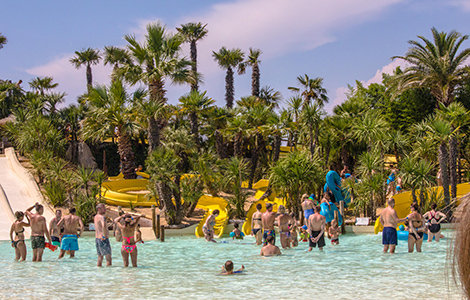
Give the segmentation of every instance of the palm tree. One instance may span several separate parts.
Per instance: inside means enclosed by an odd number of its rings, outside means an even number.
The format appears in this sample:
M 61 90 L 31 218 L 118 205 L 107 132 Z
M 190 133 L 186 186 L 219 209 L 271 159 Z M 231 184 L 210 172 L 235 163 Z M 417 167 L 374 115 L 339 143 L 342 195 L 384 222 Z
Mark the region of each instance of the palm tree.
M 323 78 L 319 77 L 315 78 L 311 78 L 306 74 L 303 76 L 298 76 L 297 79 L 299 86 L 304 89 L 302 92 L 300 88 L 294 87 L 288 87 L 289 90 L 296 92 L 300 92 L 304 100 L 303 105 L 307 105 L 314 101 L 322 108 L 326 102 L 327 104 L 329 100 L 328 98 L 326 89 L 322 86 L 323 82 Z
M 322 120 L 322 115 L 326 114 L 322 110 L 319 104 L 315 103 L 313 104 L 309 104 L 305 106 L 300 115 L 300 127 L 306 129 L 308 133 L 308 143 L 311 155 L 313 156 L 316 148 L 318 144 L 319 130 L 319 126 Z
M 131 59 L 129 54 L 127 50 L 126 49 L 122 49 L 118 47 L 112 46 L 105 46 L 104 49 L 104 65 L 108 64 L 113 66 L 113 75 L 115 75 L 118 70 L 120 66 L 130 63 Z
M 243 218 L 245 214 L 244 207 L 246 199 L 246 193 L 242 191 L 242 182 L 248 178 L 249 171 L 249 167 L 247 162 L 242 158 L 233 157 L 227 161 L 223 169 L 224 184 L 233 194 L 233 196 L 229 198 L 229 203 L 235 206 L 235 211 L 236 217 Z
M 109 87 L 103 86 L 99 86 L 91 89 L 87 99 L 89 103 L 89 110 L 85 119 L 81 130 L 84 138 L 98 141 L 112 134 L 117 136 L 118 142 L 118 152 L 120 157 L 121 169 L 125 179 L 131 179 L 136 177 L 135 170 L 135 163 L 131 140 L 131 135 L 137 128 L 132 108 L 129 104 L 136 101 L 135 98 L 143 97 L 145 94 L 142 90 L 138 89 L 132 96 L 128 94 L 121 80 L 114 80 Z
M 408 42 L 411 46 L 404 56 L 395 56 L 391 59 L 401 59 L 409 64 L 402 74 L 397 75 L 394 79 L 394 86 L 399 93 L 405 90 L 418 87 L 424 87 L 429 88 L 432 94 L 440 102 L 446 106 L 454 101 L 455 90 L 465 79 L 470 73 L 465 64 L 466 59 L 470 56 L 470 48 L 465 49 L 458 54 L 459 49 L 463 42 L 470 37 L 467 35 L 462 35 L 454 30 L 449 33 L 439 32 L 434 26 L 431 30 L 433 35 L 433 42 L 422 36 L 417 36 L 424 44 L 414 40 Z
M 194 137 L 195 144 L 199 146 L 200 142 L 199 137 L 199 115 L 204 111 L 210 108 L 210 107 L 216 101 L 206 96 L 206 92 L 201 93 L 196 90 L 193 90 L 188 94 L 184 96 L 180 97 L 179 102 L 180 101 L 182 109 L 181 110 L 189 115 L 190 127 L 191 128 L 190 132 Z
M 191 59 L 192 63 L 191 68 L 194 75 L 198 74 L 197 73 L 197 42 L 202 39 L 206 36 L 208 32 L 206 28 L 207 24 L 203 25 L 201 22 L 195 23 L 189 22 L 191 23 L 182 24 L 180 28 L 176 28 L 180 34 L 182 34 L 185 39 L 185 41 L 190 43 L 190 47 Z M 198 91 L 198 79 L 191 83 L 191 91 Z
M 262 102 L 266 105 L 274 109 L 278 107 L 279 105 L 278 103 L 282 100 L 282 96 L 280 92 L 275 90 L 269 86 L 266 86 L 260 89 L 259 96 L 258 96 L 261 102 Z
M 123 76 L 126 80 L 133 85 L 141 81 L 148 86 L 149 98 L 149 102 L 159 102 L 165 105 L 166 101 L 165 78 L 176 84 L 193 83 L 197 80 L 197 74 L 192 73 L 188 68 L 192 63 L 184 58 L 179 57 L 181 46 L 184 40 L 182 36 L 178 34 L 169 34 L 165 26 L 159 23 L 151 23 L 147 25 L 147 30 L 144 43 L 140 44 L 134 36 L 128 35 L 125 36 L 133 62 L 125 65 L 119 69 L 119 74 Z M 148 123 L 148 130 L 149 150 L 150 152 L 159 146 L 159 139 L 162 120 L 153 116 L 149 116 Z
M 31 89 L 35 90 L 42 95 L 44 95 L 46 90 L 47 91 L 48 91 L 57 87 L 59 83 L 53 83 L 53 77 L 49 77 L 47 76 L 43 78 L 37 77 L 33 79 L 29 82 Z
M 86 71 L 87 87 L 88 93 L 92 87 L 93 80 L 92 79 L 92 72 L 91 65 L 97 65 L 101 59 L 100 52 L 99 50 L 90 48 L 88 48 L 81 51 L 75 51 L 75 56 L 70 59 L 70 63 L 72 63 L 75 67 L 77 69 L 84 65 L 86 66 Z
M 243 151 L 242 153 L 244 140 L 247 135 L 247 131 L 250 127 L 244 115 L 240 114 L 228 119 L 227 128 L 223 131 L 227 137 L 233 140 L 234 156 L 239 158 L 243 158 Z
M 262 53 L 262 51 L 258 49 L 249 48 L 250 52 L 247 58 L 244 62 L 240 64 L 240 73 L 244 73 L 246 68 L 246 66 L 248 66 L 252 67 L 252 73 L 251 77 L 252 81 L 252 96 L 259 97 L 260 95 L 260 74 L 259 65 L 262 61 L 258 58 Z
M 226 107 L 229 108 L 233 108 L 234 97 L 235 93 L 234 88 L 234 81 L 233 68 L 238 67 L 244 58 L 244 54 L 241 49 L 238 48 L 230 50 L 224 47 L 223 47 L 217 52 L 213 51 L 213 55 L 214 59 L 218 63 L 219 67 L 227 70 L 225 79 L 226 87 L 226 95 L 225 93 Z
M 352 129 L 354 133 L 354 137 L 360 141 L 365 143 L 369 151 L 372 150 L 373 145 L 377 145 L 381 147 L 381 151 L 385 150 L 383 146 L 384 136 L 387 128 L 387 124 L 385 120 L 376 111 L 370 110 L 364 114 L 364 116 L 360 119 L 356 123 L 352 125 Z
M 7 42 L 7 38 L 3 35 L 2 35 L 0 31 L 0 49 L 4 48 L 3 47 Z

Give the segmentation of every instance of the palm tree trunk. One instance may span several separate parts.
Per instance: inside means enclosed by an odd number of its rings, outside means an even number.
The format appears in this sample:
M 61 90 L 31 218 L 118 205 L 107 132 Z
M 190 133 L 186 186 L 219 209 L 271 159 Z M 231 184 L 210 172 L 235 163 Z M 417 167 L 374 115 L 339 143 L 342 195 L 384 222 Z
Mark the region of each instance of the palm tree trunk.
M 454 198 L 457 196 L 457 162 L 458 150 L 457 139 L 454 137 L 452 137 L 449 142 L 449 169 L 450 173 L 449 175 L 450 179 L 451 191 L 451 197 Z
M 87 90 L 89 93 L 92 87 L 92 70 L 90 64 L 87 64 L 86 69 L 87 88 Z
M 198 123 L 198 118 L 197 113 L 193 112 L 189 114 L 190 124 L 190 132 L 193 136 L 194 137 L 195 145 L 199 148 L 200 143 L 199 142 Z
M 249 184 L 248 188 L 251 189 L 253 184 L 256 170 L 258 164 L 259 156 L 261 149 L 260 150 L 260 145 L 264 144 L 261 139 L 263 138 L 262 134 L 258 132 L 256 134 L 255 140 L 255 144 L 253 148 L 252 155 L 251 166 L 251 170 L 249 180 Z
M 192 64 L 191 68 L 194 75 L 197 74 L 197 52 L 196 41 L 192 40 L 190 43 L 190 53 Z M 196 77 L 196 80 L 192 83 L 191 84 L 191 91 L 198 91 L 198 82 Z
M 124 179 L 136 179 L 135 167 L 136 167 L 135 163 L 134 154 L 132 149 L 132 145 L 129 137 L 126 132 L 123 132 L 121 128 L 118 128 L 118 152 L 120 157 L 121 167 L 121 171 L 124 176 Z
M 260 83 L 260 75 L 259 66 L 260 65 L 256 64 L 252 66 L 252 96 L 254 96 L 259 97 Z
M 172 195 L 171 188 L 166 184 L 162 182 L 157 182 L 156 184 L 156 188 L 162 208 L 166 220 L 168 225 L 172 225 L 176 224 L 176 212 L 175 207 L 172 201 Z
M 224 142 L 223 136 L 218 129 L 214 132 L 215 140 L 216 150 L 218 154 L 220 159 L 224 159 L 227 158 L 227 155 Z
M 148 128 L 147 132 L 149 148 L 148 146 L 148 153 L 150 153 L 156 149 L 159 146 L 160 142 L 160 129 L 156 119 L 153 117 L 149 117 L 148 120 Z
M 273 162 L 277 162 L 278 161 L 280 156 L 280 152 L 282 141 L 281 135 L 280 134 L 276 134 L 274 135 L 273 148 L 274 152 L 273 153 Z
M 242 149 L 241 151 L 243 139 L 242 138 L 242 133 L 240 132 L 238 132 L 235 137 L 234 144 L 234 156 L 238 158 L 241 158 L 242 156 Z
M 231 67 L 228 67 L 225 79 L 226 83 L 226 95 L 225 93 L 226 107 L 229 108 L 233 108 L 234 96 L 234 78 L 233 71 Z
M 441 171 L 441 175 L 443 187 L 444 195 L 444 199 L 446 206 L 448 206 L 450 203 L 449 183 L 449 179 L 448 164 L 449 157 L 447 149 L 447 146 L 445 142 L 442 142 L 439 147 L 439 153 L 438 158 Z M 447 213 L 450 211 L 450 207 L 447 207 L 445 213 Z

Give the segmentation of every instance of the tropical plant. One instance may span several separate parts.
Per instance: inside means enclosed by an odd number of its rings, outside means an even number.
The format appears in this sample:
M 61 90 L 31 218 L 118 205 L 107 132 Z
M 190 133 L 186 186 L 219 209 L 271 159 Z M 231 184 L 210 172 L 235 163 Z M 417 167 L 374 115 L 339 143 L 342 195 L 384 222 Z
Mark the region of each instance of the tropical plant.
M 252 91 L 251 95 L 257 97 L 261 96 L 260 95 L 260 72 L 259 65 L 262 61 L 258 58 L 262 54 L 262 50 L 256 49 L 250 48 L 249 50 L 250 52 L 246 60 L 240 64 L 240 73 L 245 73 L 245 70 L 247 66 L 251 67 L 252 69 L 252 73 L 251 78 L 252 82 L 251 87 Z
M 3 47 L 7 42 L 7 38 L 3 35 L 2 35 L 0 31 L 0 49 L 4 48 Z
M 242 218 L 245 216 L 244 205 L 247 197 L 247 193 L 242 190 L 242 185 L 243 181 L 247 179 L 249 174 L 249 167 L 247 162 L 243 158 L 231 157 L 223 166 L 223 184 L 233 195 L 228 198 L 228 202 L 235 207 L 235 211 L 236 217 Z
M 194 211 L 197 205 L 198 201 L 204 194 L 203 187 L 203 183 L 200 177 L 196 175 L 186 175 L 181 178 L 181 196 L 184 201 L 191 204 L 185 217 L 190 217 Z
M 303 98 L 303 107 L 309 104 L 313 101 L 317 103 L 322 108 L 329 100 L 327 96 L 327 90 L 322 86 L 323 82 L 323 78 L 319 77 L 315 78 L 311 78 L 306 74 L 303 76 L 298 76 L 297 79 L 298 85 L 302 88 L 294 87 L 288 87 L 289 90 L 300 93 Z
M 86 66 L 86 73 L 87 87 L 88 93 L 93 85 L 92 71 L 91 66 L 93 65 L 97 65 L 101 59 L 100 52 L 99 50 L 90 48 L 88 48 L 81 51 L 75 51 L 75 56 L 70 59 L 70 63 L 73 64 L 76 69 L 78 69 L 82 66 Z
M 105 46 L 104 49 L 104 65 L 108 64 L 113 66 L 113 76 L 115 76 L 120 66 L 131 63 L 131 59 L 129 54 L 127 50 L 118 47 L 112 46 Z
M 234 97 L 235 93 L 234 88 L 234 75 L 233 68 L 237 68 L 244 59 L 244 54 L 241 49 L 237 48 L 230 50 L 223 46 L 218 52 L 213 51 L 212 55 L 214 59 L 222 69 L 227 69 L 226 74 L 225 81 L 226 91 L 225 95 L 226 105 L 227 108 L 233 108 Z

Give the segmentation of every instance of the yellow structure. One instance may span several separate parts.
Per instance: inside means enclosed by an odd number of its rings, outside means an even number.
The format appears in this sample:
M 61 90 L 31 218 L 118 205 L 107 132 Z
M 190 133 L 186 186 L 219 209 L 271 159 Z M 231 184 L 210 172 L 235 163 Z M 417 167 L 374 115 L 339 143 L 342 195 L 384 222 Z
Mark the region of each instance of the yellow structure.
M 129 193 L 129 191 L 143 191 L 148 189 L 147 187 L 148 179 L 136 179 L 118 180 L 114 179 L 103 183 L 101 189 L 101 196 L 107 204 L 112 205 L 127 207 L 134 206 L 140 206 L 147 207 L 158 204 L 155 198 L 148 198 L 146 194 L 138 193 Z
M 395 199 L 395 209 L 399 218 L 405 218 L 410 212 L 410 207 L 413 201 L 411 191 L 400 193 L 392 197 Z M 457 199 L 468 193 L 470 193 L 470 183 L 463 183 L 457 185 Z M 374 231 L 376 235 L 383 230 L 383 226 L 380 222 L 380 216 L 376 221 L 374 227 Z M 441 187 L 433 187 L 433 189 L 438 189 L 436 193 L 441 193 L 444 189 Z M 398 225 L 403 224 L 402 222 Z
M 204 216 L 199 223 L 195 230 L 195 235 L 198 237 L 204 237 L 203 228 L 207 218 L 211 215 L 213 211 L 217 209 L 220 211 L 219 215 L 216 219 L 216 223 L 214 226 L 214 237 L 219 238 L 223 235 L 224 231 L 229 219 L 228 214 L 227 207 L 228 203 L 225 199 L 218 197 L 213 197 L 209 195 L 203 195 L 198 201 L 197 207 L 206 210 L 206 212 Z

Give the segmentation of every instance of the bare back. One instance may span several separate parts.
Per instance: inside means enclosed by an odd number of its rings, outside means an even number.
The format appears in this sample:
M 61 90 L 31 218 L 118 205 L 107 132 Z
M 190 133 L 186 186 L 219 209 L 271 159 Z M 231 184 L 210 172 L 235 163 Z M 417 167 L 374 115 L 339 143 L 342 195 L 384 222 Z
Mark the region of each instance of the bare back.
M 65 216 L 64 216 L 58 225 L 64 224 L 64 234 L 78 235 L 77 231 L 78 227 L 82 227 L 81 220 L 78 216 L 70 214 Z
M 282 214 L 278 216 L 278 225 L 279 231 L 285 232 L 289 231 L 289 227 L 288 225 L 291 220 L 291 218 L 289 215 L 285 214 Z
M 314 202 L 308 199 L 304 201 L 303 201 L 301 205 L 303 210 L 304 211 L 309 209 L 313 209 L 314 207 Z
M 389 206 L 388 207 L 384 209 L 381 213 L 380 220 L 381 218 L 381 223 L 382 223 L 384 227 L 389 227 L 396 228 L 398 224 L 398 221 L 399 219 L 395 210 L 395 209 Z
M 262 213 L 259 211 L 258 211 L 254 213 L 252 217 L 253 223 L 253 229 L 257 229 L 262 228 L 262 220 L 261 222 L 262 217 Z
M 260 254 L 262 256 L 266 256 L 281 255 L 281 251 L 280 251 L 279 247 L 278 247 L 274 245 L 269 244 L 267 245 L 262 247 Z
M 263 213 L 262 216 L 262 224 L 263 230 L 274 230 L 275 213 L 267 211 L 268 212 Z
M 311 231 L 319 231 L 323 229 L 324 229 L 325 221 L 325 217 L 318 213 L 315 213 L 310 216 L 308 220 L 308 229 Z
M 105 216 L 100 214 L 96 214 L 94 218 L 95 230 L 95 237 L 98 238 L 108 238 L 109 236 L 109 232 L 107 227 L 106 220 Z

